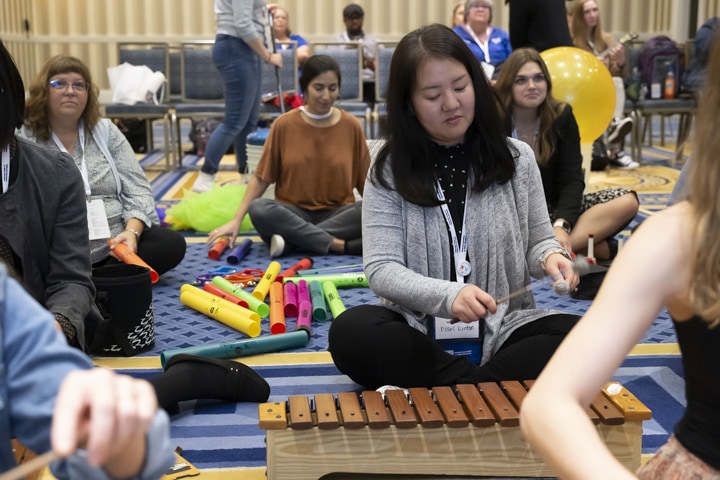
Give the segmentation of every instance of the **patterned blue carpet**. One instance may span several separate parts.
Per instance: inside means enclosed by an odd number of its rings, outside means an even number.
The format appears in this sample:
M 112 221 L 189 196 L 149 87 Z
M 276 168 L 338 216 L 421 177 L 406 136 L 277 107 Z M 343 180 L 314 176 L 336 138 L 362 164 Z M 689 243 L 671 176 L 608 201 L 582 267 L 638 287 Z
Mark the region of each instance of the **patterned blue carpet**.
M 264 432 L 258 428 L 257 405 L 253 403 L 223 404 L 206 401 L 191 401 L 183 403 L 180 413 L 173 416 L 171 430 L 174 442 L 182 448 L 184 457 L 199 468 L 208 471 L 221 468 L 223 478 L 264 479 L 265 455 Z M 182 305 L 179 300 L 180 286 L 194 281 L 196 276 L 228 263 L 224 259 L 210 260 L 201 234 L 186 232 L 189 243 L 186 258 L 176 269 L 164 275 L 154 289 L 156 344 L 154 350 L 115 366 L 135 376 L 148 377 L 159 372 L 159 362 L 142 366 L 136 361 L 156 359 L 162 351 L 247 338 L 243 334 Z M 653 411 L 653 419 L 644 423 L 643 454 L 650 455 L 667 439 L 684 406 L 684 387 L 680 357 L 673 350 L 676 340 L 667 312 L 663 312 L 643 337 L 639 346 L 661 347 L 658 354 L 641 352 L 628 358 L 614 376 Z M 313 322 L 310 341 L 305 347 L 293 350 L 281 361 L 264 361 L 263 356 L 254 357 L 250 363 L 272 386 L 270 401 L 285 401 L 289 395 L 307 395 L 359 391 L 359 387 L 342 374 L 328 361 L 304 361 L 301 354 L 326 353 L 329 322 Z M 615 171 L 592 173 L 591 185 L 617 184 L 628 185 L 637 190 L 641 201 L 641 211 L 633 222 L 619 237 L 627 240 L 632 229 L 655 211 L 663 208 L 678 172 L 667 167 L 671 150 L 645 147 L 643 151 L 643 166 L 635 172 Z M 175 204 L 182 198 L 182 189 L 189 187 L 196 174 L 197 157 L 186 154 L 183 164 L 191 168 L 159 173 L 148 172 L 159 207 L 166 208 Z M 580 314 L 585 312 L 590 303 L 556 295 L 549 286 L 544 285 L 534 290 L 538 306 Z M 239 267 L 264 270 L 270 262 L 267 246 L 257 241 Z M 347 307 L 376 301 L 375 295 L 367 288 L 339 289 L 343 302 Z M 314 268 L 360 263 L 360 257 L 342 256 L 314 257 Z M 220 183 L 238 178 L 232 170 L 232 158 L 225 157 L 226 172 L 221 172 Z M 164 160 L 162 155 L 155 152 L 140 161 L 146 168 Z M 295 264 L 301 256 L 280 258 L 283 269 Z M 262 323 L 262 335 L 269 335 L 268 321 Z M 287 331 L 294 330 L 294 319 L 287 319 Z

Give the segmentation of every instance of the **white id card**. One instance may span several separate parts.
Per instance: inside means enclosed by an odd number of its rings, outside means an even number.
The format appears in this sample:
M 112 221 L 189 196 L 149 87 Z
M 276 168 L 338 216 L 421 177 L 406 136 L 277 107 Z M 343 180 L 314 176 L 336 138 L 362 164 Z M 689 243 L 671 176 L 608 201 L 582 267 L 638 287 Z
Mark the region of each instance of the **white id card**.
M 104 206 L 104 201 L 100 199 L 95 199 L 87 202 L 87 217 L 90 240 L 109 239 L 111 236 L 109 225 Z
M 485 324 L 483 322 L 477 321 L 469 323 L 459 322 L 453 324 L 450 319 L 435 317 L 435 339 L 438 340 L 452 339 L 467 338 L 476 339 L 480 338 L 480 326 Z

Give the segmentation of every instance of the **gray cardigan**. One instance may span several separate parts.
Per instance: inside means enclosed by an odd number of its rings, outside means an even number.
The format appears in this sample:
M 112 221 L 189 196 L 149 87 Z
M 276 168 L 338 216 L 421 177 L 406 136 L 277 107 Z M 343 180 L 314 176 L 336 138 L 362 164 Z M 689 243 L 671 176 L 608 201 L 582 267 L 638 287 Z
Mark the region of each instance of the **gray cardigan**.
M 451 305 L 464 285 L 449 281 L 452 253 L 444 217 L 439 207 L 423 207 L 407 202 L 395 191 L 385 189 L 368 180 L 363 197 L 363 257 L 370 288 L 381 298 L 381 303 L 401 313 L 411 326 L 425 332 L 431 315 L 451 319 Z M 506 184 L 494 184 L 481 193 L 473 192 L 466 207 L 468 254 L 473 270 L 465 282 L 475 284 L 497 298 L 527 285 L 531 277 L 542 278 L 545 274 L 540 262 L 550 250 L 560 248 L 549 221 L 540 175 L 532 150 L 524 143 L 508 139 L 516 153 L 516 175 Z M 497 306 L 497 313 L 486 317 L 482 364 L 491 357 L 516 328 L 549 314 L 549 310 L 536 310 L 533 295 L 529 293 Z M 383 174 L 392 180 L 388 166 Z

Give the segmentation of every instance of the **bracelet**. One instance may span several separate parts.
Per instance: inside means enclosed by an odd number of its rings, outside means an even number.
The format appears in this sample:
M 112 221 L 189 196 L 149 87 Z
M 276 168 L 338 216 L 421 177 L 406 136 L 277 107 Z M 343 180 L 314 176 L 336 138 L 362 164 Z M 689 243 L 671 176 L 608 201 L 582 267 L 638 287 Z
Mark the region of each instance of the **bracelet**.
M 567 259 L 572 260 L 572 258 L 568 251 L 563 248 L 555 248 L 548 251 L 540 262 L 543 269 L 544 270 L 546 270 L 546 264 L 547 260 L 551 255 L 556 254 L 560 254 L 567 258 Z
M 134 234 L 135 235 L 137 240 L 139 240 L 141 235 L 141 232 L 132 228 L 126 227 L 125 230 L 130 232 Z
M 553 227 L 559 227 L 563 229 L 566 233 L 570 234 L 571 232 L 571 224 L 567 221 L 562 219 L 558 219 L 560 220 L 556 220 L 553 224 Z

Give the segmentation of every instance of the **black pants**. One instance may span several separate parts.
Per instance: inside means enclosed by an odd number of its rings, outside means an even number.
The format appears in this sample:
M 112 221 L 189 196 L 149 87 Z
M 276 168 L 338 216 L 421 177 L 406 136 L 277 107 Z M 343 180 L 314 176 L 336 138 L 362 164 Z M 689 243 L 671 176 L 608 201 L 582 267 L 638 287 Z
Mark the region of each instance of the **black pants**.
M 334 320 L 329 331 L 329 350 L 338 369 L 359 384 L 372 389 L 385 385 L 394 385 L 404 387 L 426 387 L 490 381 L 535 379 L 566 335 L 579 319 L 577 315 L 563 314 L 550 315 L 516 329 L 493 357 L 480 367 L 465 358 L 447 353 L 429 336 L 409 326 L 401 315 L 385 307 L 374 305 L 365 305 L 348 309 Z
M 184 237 L 176 231 L 162 227 L 151 227 L 142 234 L 138 243 L 137 250 L 137 254 L 141 258 L 149 265 L 161 275 L 175 267 L 183 260 L 186 250 L 186 243 Z M 119 263 L 114 257 L 110 256 L 108 258 L 93 265 L 95 267 Z

